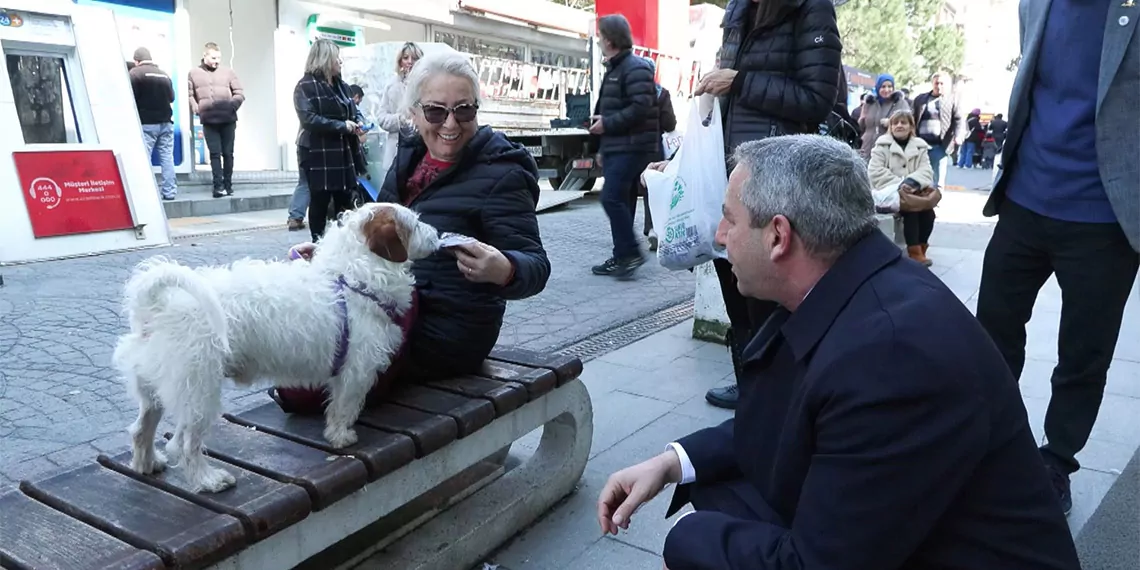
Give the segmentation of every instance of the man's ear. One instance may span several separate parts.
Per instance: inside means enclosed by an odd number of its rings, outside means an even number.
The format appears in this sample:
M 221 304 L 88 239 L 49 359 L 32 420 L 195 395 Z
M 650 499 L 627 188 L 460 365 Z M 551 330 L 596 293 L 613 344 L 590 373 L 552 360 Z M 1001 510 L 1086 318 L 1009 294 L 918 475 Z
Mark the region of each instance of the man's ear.
M 769 225 L 770 235 L 770 253 L 772 261 L 776 261 L 791 254 L 793 235 L 793 229 L 789 220 L 784 215 L 775 215 Z
M 401 264 L 409 259 L 406 248 L 401 238 L 397 223 L 390 208 L 378 208 L 370 220 L 364 223 L 362 231 L 367 247 L 376 255 L 384 259 Z

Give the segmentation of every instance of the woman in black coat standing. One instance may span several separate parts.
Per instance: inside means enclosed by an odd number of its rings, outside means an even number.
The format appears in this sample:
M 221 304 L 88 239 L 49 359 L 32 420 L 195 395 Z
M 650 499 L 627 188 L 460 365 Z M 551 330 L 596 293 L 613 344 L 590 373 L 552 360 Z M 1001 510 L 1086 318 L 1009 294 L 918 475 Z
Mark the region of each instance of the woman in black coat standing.
M 365 164 L 359 142 L 362 120 L 349 92 L 349 86 L 341 79 L 341 65 L 338 46 L 329 40 L 321 39 L 313 42 L 306 62 L 305 73 L 294 89 L 294 105 L 301 127 L 297 140 L 299 167 L 308 184 L 311 195 L 308 215 L 312 240 L 317 241 L 324 233 L 331 199 L 338 211 L 352 209 L 352 196 L 357 185 L 357 175 L 365 172 Z
M 719 96 L 724 128 L 726 157 L 741 143 L 779 135 L 818 133 L 819 125 L 826 121 L 836 101 L 841 73 L 841 44 L 833 0 L 732 0 L 727 6 L 723 22 L 724 38 L 719 55 L 719 68 L 702 78 L 695 95 L 708 93 Z M 718 259 L 714 261 L 731 327 L 727 339 L 739 379 L 741 350 L 776 307 L 775 303 L 744 298 L 738 291 L 730 262 Z M 708 401 L 718 407 L 735 408 L 739 391 L 736 384 L 711 390 L 705 395 Z

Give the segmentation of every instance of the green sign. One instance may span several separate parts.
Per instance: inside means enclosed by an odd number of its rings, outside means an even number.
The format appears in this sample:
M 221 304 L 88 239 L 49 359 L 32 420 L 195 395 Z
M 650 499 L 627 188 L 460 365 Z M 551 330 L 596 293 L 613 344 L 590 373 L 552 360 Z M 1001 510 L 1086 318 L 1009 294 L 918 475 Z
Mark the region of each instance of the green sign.
M 363 29 L 359 27 L 337 27 L 320 24 L 320 14 L 312 14 L 308 20 L 306 28 L 308 40 L 310 45 L 318 39 L 327 39 L 342 47 L 353 47 L 364 44 Z

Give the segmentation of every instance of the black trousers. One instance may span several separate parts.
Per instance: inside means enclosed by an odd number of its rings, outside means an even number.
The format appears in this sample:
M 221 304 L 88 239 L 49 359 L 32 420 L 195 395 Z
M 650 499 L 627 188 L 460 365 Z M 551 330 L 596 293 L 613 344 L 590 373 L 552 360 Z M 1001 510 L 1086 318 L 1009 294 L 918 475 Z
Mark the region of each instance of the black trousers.
M 732 351 L 733 362 L 738 382 L 740 371 L 740 355 L 754 335 L 778 306 L 776 302 L 745 298 L 739 291 L 736 278 L 732 271 L 732 263 L 723 259 L 715 259 L 713 263 L 718 278 L 723 300 L 730 323 L 729 347 Z
M 308 214 L 310 231 L 313 243 L 318 241 L 325 231 L 330 208 L 330 200 L 337 213 L 353 209 L 351 191 L 339 191 L 317 190 L 310 187 L 311 196 Z
M 1140 266 L 1140 255 L 1132 249 L 1119 225 L 1068 222 L 1041 216 L 1006 199 L 1000 209 L 999 219 L 985 253 L 976 315 L 1005 358 L 1015 378 L 1020 378 L 1025 358 L 1026 330 L 1039 290 L 1054 273 L 1063 295 L 1058 341 L 1058 361 L 1051 378 L 1052 392 L 1044 423 L 1047 444 L 1041 449 L 1046 461 L 1070 474 L 1080 468 L 1075 456 L 1085 445 L 1095 422 L 1103 396 L 1107 373 L 1116 347 L 1125 306 Z
M 928 244 L 933 230 L 936 216 L 934 210 L 928 210 L 920 212 L 906 212 L 901 214 L 903 222 L 905 242 L 907 246 L 912 246 Z
M 203 132 L 210 158 L 214 190 L 232 190 L 232 184 L 234 143 L 236 130 L 236 122 L 216 124 L 203 124 Z

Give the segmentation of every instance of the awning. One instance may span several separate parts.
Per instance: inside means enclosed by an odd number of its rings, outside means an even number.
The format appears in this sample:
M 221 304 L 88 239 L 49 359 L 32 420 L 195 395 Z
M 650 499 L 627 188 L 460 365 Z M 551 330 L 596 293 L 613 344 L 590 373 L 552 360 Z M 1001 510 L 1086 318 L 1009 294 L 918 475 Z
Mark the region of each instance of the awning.
M 470 11 L 479 12 L 513 20 L 529 25 L 574 33 L 585 37 L 589 36 L 595 21 L 594 13 L 543 0 L 529 0 L 522 2 L 515 0 L 458 0 L 459 8 Z

